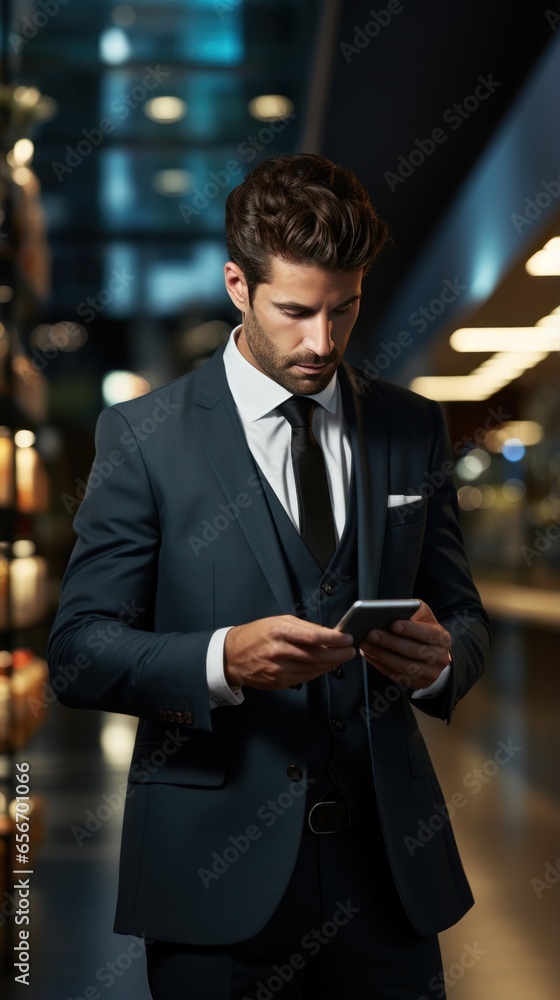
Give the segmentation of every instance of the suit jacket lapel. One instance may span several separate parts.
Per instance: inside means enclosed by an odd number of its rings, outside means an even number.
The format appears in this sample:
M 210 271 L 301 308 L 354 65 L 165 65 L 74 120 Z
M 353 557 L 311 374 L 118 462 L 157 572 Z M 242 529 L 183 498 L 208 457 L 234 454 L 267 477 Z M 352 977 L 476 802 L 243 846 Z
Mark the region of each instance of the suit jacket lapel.
M 344 411 L 349 430 L 355 471 L 358 513 L 358 572 L 359 596 L 363 599 L 374 598 L 378 591 L 378 582 L 387 510 L 388 482 L 388 431 L 385 411 L 375 396 L 374 387 L 357 375 L 349 364 L 343 362 L 339 369 L 339 374 Z
M 235 504 L 239 493 L 249 494 L 252 501 L 248 507 L 240 508 L 236 519 L 277 600 L 282 613 L 287 613 L 294 605 L 294 597 L 284 559 L 268 504 L 260 483 L 260 477 L 246 440 L 228 384 L 222 359 L 225 347 L 219 349 L 197 373 L 193 417 L 204 452 L 229 504 Z

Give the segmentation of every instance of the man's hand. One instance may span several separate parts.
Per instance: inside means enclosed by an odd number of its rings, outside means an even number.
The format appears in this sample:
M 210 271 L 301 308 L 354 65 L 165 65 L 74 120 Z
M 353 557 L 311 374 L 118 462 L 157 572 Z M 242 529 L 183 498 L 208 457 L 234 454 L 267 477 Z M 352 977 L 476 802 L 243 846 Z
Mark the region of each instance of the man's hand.
M 230 687 L 247 686 L 263 690 L 282 689 L 309 681 L 328 672 L 341 663 L 352 659 L 356 653 L 351 635 L 297 618 L 291 615 L 284 615 L 260 619 L 245 625 L 235 626 L 227 633 L 224 648 L 224 670 L 225 678 Z
M 450 661 L 451 636 L 437 621 L 428 605 L 423 602 L 410 620 L 400 620 L 393 622 L 390 631 L 376 629 L 368 633 L 367 640 L 361 643 L 360 649 L 367 661 L 388 677 L 414 690 L 426 688 L 435 682 L 444 668 Z

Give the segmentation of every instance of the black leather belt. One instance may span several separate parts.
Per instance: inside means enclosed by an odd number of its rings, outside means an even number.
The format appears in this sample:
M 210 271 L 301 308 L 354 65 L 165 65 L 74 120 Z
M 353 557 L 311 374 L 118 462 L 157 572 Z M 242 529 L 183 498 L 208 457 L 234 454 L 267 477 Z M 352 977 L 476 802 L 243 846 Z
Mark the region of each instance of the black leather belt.
M 352 819 L 350 809 L 346 802 L 325 800 L 315 804 L 310 810 L 307 816 L 307 822 L 304 828 L 307 833 L 326 834 L 343 832 L 352 828 Z

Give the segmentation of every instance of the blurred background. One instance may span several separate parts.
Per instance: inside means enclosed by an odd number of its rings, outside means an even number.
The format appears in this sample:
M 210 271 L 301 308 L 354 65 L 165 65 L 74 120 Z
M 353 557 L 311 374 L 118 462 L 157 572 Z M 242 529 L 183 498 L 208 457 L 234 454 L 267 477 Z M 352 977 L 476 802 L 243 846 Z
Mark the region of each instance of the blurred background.
M 553 1000 L 557 995 L 560 874 L 558 731 L 560 584 L 560 16 L 559 3 L 401 0 L 375 5 L 348 0 L 143 0 L 125 5 L 103 0 L 0 0 L 0 757 L 0 949 L 3 961 L 2 996 L 19 995 L 12 968 L 15 764 L 29 763 L 32 882 L 31 984 L 26 995 L 43 1000 L 87 1000 L 111 987 L 113 1000 L 144 1000 L 149 996 L 136 942 L 111 934 L 124 782 L 135 728 L 130 718 L 62 709 L 47 684 L 44 652 L 62 575 L 75 539 L 72 524 L 92 464 L 94 424 L 102 407 L 150 391 L 205 362 L 238 321 L 223 284 L 225 198 L 258 161 L 283 152 L 316 151 L 354 170 L 390 227 L 392 241 L 365 282 L 362 308 L 346 358 L 379 376 L 441 401 L 449 424 L 463 530 L 476 581 L 493 622 L 494 650 L 486 675 L 456 712 L 452 728 L 420 718 L 447 800 L 465 799 L 452 822 L 478 905 L 442 938 L 448 993 L 455 999 Z

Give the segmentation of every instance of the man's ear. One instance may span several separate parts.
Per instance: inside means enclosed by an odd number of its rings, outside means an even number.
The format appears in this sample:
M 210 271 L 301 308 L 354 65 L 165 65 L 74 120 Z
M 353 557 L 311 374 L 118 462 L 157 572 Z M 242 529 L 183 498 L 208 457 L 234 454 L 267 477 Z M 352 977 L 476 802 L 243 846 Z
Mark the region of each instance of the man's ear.
M 249 308 L 249 293 L 247 283 L 243 272 L 238 265 L 230 261 L 225 264 L 224 269 L 224 273 L 226 289 L 233 303 L 238 310 L 243 313 Z

